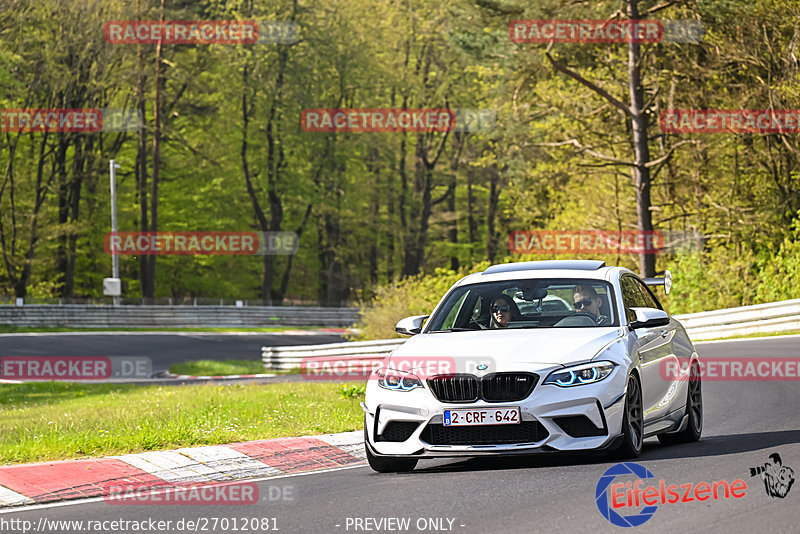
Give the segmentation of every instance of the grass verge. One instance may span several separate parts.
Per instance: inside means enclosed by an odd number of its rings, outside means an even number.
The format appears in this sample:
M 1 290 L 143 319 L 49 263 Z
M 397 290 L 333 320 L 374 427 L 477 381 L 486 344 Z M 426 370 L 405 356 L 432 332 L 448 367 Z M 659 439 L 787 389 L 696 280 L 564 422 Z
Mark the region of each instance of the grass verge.
M 701 343 L 709 341 L 718 341 L 725 340 L 744 339 L 753 338 L 772 337 L 792 335 L 796 335 L 800 334 L 800 330 L 788 330 L 790 331 L 776 332 L 755 333 L 738 335 L 731 337 L 726 337 L 714 338 L 705 340 L 693 341 L 693 343 Z
M 242 441 L 359 430 L 363 421 L 363 413 L 359 405 L 364 393 L 363 384 L 293 382 L 264 385 L 199 385 L 191 387 L 145 386 L 122 384 L 77 384 L 50 382 L 0 386 L 0 465 L 121 454 L 181 447 L 220 444 Z
M 231 359 L 223 361 L 202 360 L 183 362 L 170 366 L 169 371 L 174 374 L 196 376 L 217 376 L 240 375 L 273 373 L 265 369 L 263 362 L 256 360 L 238 360 Z
M 295 368 L 288 370 L 269 370 L 265 369 L 261 361 L 253 360 L 236 360 L 231 359 L 223 361 L 205 360 L 190 361 L 172 365 L 168 371 L 177 375 L 202 376 L 221 376 L 255 374 L 300 374 L 300 367 Z

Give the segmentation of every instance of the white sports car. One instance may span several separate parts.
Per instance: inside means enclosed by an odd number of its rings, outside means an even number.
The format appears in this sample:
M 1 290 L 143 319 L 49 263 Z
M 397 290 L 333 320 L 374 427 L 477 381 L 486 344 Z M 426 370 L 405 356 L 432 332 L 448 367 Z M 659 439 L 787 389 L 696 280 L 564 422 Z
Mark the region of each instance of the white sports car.
M 608 451 L 620 459 L 639 456 L 644 438 L 656 435 L 663 444 L 697 441 L 701 435 L 703 419 L 699 358 L 682 325 L 666 313 L 648 286 L 662 285 L 668 293 L 672 276 L 643 280 L 626 268 L 605 266 L 603 261 L 536 261 L 496 265 L 463 278 L 450 289 L 429 316 L 408 317 L 397 324 L 397 332 L 414 336 L 396 349 L 370 377 L 364 402 L 366 454 L 371 467 L 378 472 L 411 471 L 422 458 L 500 455 L 555 451 Z

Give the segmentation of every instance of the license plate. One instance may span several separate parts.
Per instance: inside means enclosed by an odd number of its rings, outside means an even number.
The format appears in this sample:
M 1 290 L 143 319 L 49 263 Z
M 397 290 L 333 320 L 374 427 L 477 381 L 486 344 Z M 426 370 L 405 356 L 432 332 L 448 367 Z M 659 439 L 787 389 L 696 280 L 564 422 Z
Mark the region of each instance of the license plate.
M 494 408 L 464 409 L 444 410 L 444 426 L 462 426 L 485 425 L 512 424 L 520 424 L 520 411 L 519 407 L 513 407 L 511 408 Z

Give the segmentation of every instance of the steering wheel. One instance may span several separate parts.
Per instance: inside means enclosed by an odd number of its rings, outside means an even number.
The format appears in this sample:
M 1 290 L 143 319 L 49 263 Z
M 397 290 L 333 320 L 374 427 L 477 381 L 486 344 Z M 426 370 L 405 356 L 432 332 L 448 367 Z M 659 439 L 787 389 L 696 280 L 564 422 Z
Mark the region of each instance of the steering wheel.
M 590 314 L 585 312 L 580 312 L 576 311 L 571 314 L 566 316 L 554 324 L 555 327 L 562 326 L 596 326 L 596 318 Z M 575 321 L 574 318 L 586 318 L 588 324 L 580 324 L 584 321 Z M 574 324 L 576 322 L 579 324 Z

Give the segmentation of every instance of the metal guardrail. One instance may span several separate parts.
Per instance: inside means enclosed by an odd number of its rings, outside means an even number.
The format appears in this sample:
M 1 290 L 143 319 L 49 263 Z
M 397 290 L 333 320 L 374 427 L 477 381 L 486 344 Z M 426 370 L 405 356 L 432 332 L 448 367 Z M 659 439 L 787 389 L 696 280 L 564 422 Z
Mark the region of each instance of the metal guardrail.
M 717 338 L 732 337 L 755 333 L 772 333 L 800 329 L 800 299 L 675 316 L 684 326 L 693 342 Z M 406 339 L 388 339 L 371 341 L 288 347 L 262 347 L 262 360 L 267 369 L 289 369 L 299 367 L 302 358 L 339 356 L 343 359 L 353 358 L 360 359 L 383 359 L 392 351 L 403 343 Z
M 300 367 L 302 360 L 307 358 L 330 357 L 342 357 L 340 359 L 381 360 L 397 347 L 403 343 L 406 339 L 390 339 L 386 340 L 380 340 L 357 342 L 350 342 L 316 345 L 288 346 L 278 347 L 262 347 L 262 360 L 267 369 L 280 370 L 292 369 Z
M 717 310 L 675 316 L 684 326 L 691 339 L 695 341 L 762 333 L 773 333 L 791 330 L 800 329 L 800 299 L 794 299 L 785 301 Z
M 25 305 L 21 306 L 0 306 L 0 325 L 9 325 L 25 327 L 117 328 L 186 327 L 245 327 L 298 326 L 349 327 L 358 320 L 358 308 L 293 307 L 273 306 L 248 306 L 244 307 L 226 306 L 154 306 L 44 305 Z

